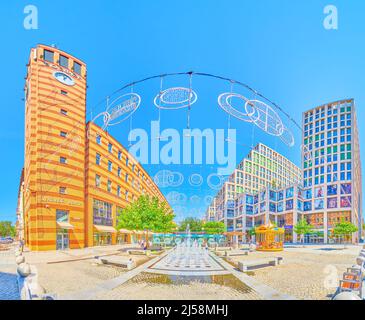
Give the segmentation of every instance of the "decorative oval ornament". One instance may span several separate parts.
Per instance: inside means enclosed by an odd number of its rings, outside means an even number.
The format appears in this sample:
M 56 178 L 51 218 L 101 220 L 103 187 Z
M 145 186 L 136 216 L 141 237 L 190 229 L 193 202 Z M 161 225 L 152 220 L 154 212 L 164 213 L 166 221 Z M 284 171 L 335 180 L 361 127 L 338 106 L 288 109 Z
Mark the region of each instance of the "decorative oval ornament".
M 220 95 L 219 95 L 218 99 L 218 103 L 221 108 L 227 113 L 236 118 L 242 121 L 249 122 L 253 122 L 252 118 L 254 117 L 256 112 L 257 112 L 255 108 L 251 108 L 251 110 L 249 110 L 245 106 L 249 99 L 248 99 L 242 95 L 237 93 L 231 93 L 227 92 Z M 236 107 L 233 106 L 233 100 L 238 100 L 243 103 L 241 107 L 240 108 Z M 244 112 L 243 112 L 239 109 L 241 108 Z
M 128 119 L 139 107 L 141 103 L 141 98 L 138 94 L 134 93 L 127 93 L 117 98 L 110 103 L 106 111 L 108 113 L 109 117 L 107 126 L 112 126 L 120 123 Z
M 280 136 L 283 134 L 284 128 L 282 121 L 279 115 L 275 112 L 273 108 L 261 101 L 257 100 L 248 100 L 245 105 L 245 109 L 247 114 L 252 114 L 250 117 L 253 123 L 262 130 L 270 135 L 275 136 Z M 253 114 L 248 110 L 254 110 L 257 111 Z
M 170 88 L 163 91 L 156 96 L 154 100 L 154 103 L 157 108 L 171 110 L 186 108 L 194 104 L 197 100 L 197 94 L 191 89 L 183 87 L 173 87 L 175 88 Z

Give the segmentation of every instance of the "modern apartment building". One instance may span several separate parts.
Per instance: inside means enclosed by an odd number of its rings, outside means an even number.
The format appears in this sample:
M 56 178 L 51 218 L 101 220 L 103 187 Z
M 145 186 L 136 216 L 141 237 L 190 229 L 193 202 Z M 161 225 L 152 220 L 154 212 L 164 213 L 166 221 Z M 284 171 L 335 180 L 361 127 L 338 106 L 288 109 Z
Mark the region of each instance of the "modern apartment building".
M 297 235 L 293 232 L 293 228 L 296 222 L 300 218 L 303 211 L 303 189 L 297 184 L 293 184 L 283 188 L 274 188 L 269 186 L 254 194 L 247 193 L 243 193 L 238 196 L 235 201 L 234 227 L 234 231 L 242 232 L 242 236 L 239 236 L 238 241 L 247 241 L 251 238 L 249 231 L 257 227 L 271 223 L 275 223 L 279 227 L 285 228 L 285 242 L 297 242 Z
M 282 155 L 274 150 L 259 142 L 249 153 L 246 158 L 244 158 L 224 184 L 215 197 L 215 220 L 224 222 L 227 226 L 227 231 L 234 231 L 234 223 L 235 201 L 240 194 L 245 193 L 254 194 L 269 186 L 282 187 L 297 183 L 301 180 L 301 169 Z
M 126 205 L 144 193 L 158 197 L 162 201 L 166 201 L 163 195 L 142 167 L 117 140 L 91 122 L 86 124 L 86 103 L 87 71 L 85 63 L 65 52 L 49 46 L 40 45 L 31 50 L 28 64 L 25 89 L 25 150 L 24 169 L 19 187 L 18 216 L 23 220 L 18 224 L 23 227 L 25 243 L 31 250 L 50 250 L 110 244 L 126 240 L 130 235 L 116 231 L 117 216 Z
M 214 197 L 206 212 L 205 219 L 205 221 L 215 221 L 216 207 L 216 198 Z
M 336 223 L 344 219 L 355 224 L 359 229 L 358 233 L 353 234 L 352 242 L 358 242 L 361 236 L 362 222 L 362 185 L 360 151 L 357 120 L 354 99 L 348 99 L 319 106 L 303 113 L 303 150 L 302 154 L 303 184 L 306 199 L 304 203 L 304 211 L 309 220 L 315 220 L 323 232 L 324 242 L 327 242 L 333 228 Z
M 362 214 L 362 185 L 360 152 L 357 121 L 354 101 L 350 99 L 327 104 L 315 108 L 303 113 L 302 162 L 302 174 L 298 173 L 298 177 L 304 176 L 302 180 L 298 179 L 295 183 L 281 179 L 278 184 L 272 184 L 267 178 L 261 190 L 257 191 L 256 185 L 252 186 L 252 177 L 245 176 L 244 191 L 233 193 L 236 171 L 217 195 L 216 203 L 221 204 L 216 207 L 215 220 L 224 221 L 228 231 L 243 232 L 238 240 L 249 237 L 251 229 L 270 222 L 274 222 L 279 226 L 285 228 L 285 241 L 297 243 L 298 238 L 293 229 L 296 223 L 304 217 L 315 229 L 313 233 L 305 237 L 305 242 L 330 243 L 338 241 L 332 231 L 335 225 L 343 219 L 356 225 L 360 231 L 352 235 L 352 242 L 356 243 L 361 239 L 363 221 Z M 256 164 L 244 159 L 239 168 L 252 173 L 252 166 L 256 174 L 254 182 L 261 182 L 260 177 L 257 172 L 261 173 L 262 169 L 256 159 Z M 291 173 L 299 171 L 291 169 L 283 176 L 292 177 Z M 280 167 L 278 170 L 287 170 Z

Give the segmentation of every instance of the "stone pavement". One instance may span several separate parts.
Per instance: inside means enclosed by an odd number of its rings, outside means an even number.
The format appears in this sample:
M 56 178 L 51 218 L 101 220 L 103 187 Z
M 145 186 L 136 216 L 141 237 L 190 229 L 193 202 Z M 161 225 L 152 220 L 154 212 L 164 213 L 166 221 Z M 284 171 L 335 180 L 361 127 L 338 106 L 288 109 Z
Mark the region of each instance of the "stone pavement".
M 231 265 L 222 259 L 216 256 L 215 259 L 220 259 L 219 262 L 228 270 L 239 280 L 247 285 L 253 290 L 263 297 L 266 300 L 298 300 L 293 296 L 286 294 L 284 294 L 269 286 L 251 277 L 240 271 L 238 271 Z M 212 253 L 213 258 L 215 253 Z
M 95 295 L 112 290 L 123 284 L 148 268 L 159 260 L 167 254 L 166 252 L 160 256 L 155 257 L 142 265 L 130 271 L 129 271 L 122 275 L 112 279 L 106 281 L 91 288 L 88 288 L 84 290 L 63 296 L 59 297 L 60 300 L 87 300 L 92 299 Z
M 14 246 L 10 250 L 6 251 L 0 251 L 0 300 L 20 300 L 20 298 L 17 281 L 16 268 L 15 258 L 14 251 Z

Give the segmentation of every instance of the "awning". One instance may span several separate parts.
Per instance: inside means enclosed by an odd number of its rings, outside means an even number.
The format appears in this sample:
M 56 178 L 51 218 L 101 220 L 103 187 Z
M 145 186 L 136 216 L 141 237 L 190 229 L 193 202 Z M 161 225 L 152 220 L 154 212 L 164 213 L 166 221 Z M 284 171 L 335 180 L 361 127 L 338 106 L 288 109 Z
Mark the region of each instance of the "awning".
M 224 235 L 229 236 L 238 236 L 245 235 L 245 232 L 233 231 L 235 232 L 225 232 Z
M 133 233 L 138 234 L 144 234 L 144 232 L 142 231 L 133 230 Z
M 95 225 L 94 224 L 94 228 L 99 232 L 112 233 L 117 233 L 117 230 L 113 227 L 109 226 Z
M 68 222 L 57 222 L 57 227 L 63 229 L 67 229 L 67 230 L 71 229 L 75 229 L 73 228 L 75 227 Z
M 121 229 L 120 228 L 119 233 L 128 233 L 126 234 L 134 233 L 130 230 L 124 229 Z

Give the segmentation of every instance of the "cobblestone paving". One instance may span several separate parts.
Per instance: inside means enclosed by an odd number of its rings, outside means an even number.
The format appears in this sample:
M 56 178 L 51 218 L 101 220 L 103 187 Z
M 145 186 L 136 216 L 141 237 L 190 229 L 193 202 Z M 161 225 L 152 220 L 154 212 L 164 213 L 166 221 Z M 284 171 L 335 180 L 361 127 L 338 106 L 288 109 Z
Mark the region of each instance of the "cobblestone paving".
M 150 274 L 146 273 L 141 273 L 126 283 L 112 290 L 102 292 L 94 297 L 94 299 L 101 300 L 148 300 L 155 299 L 164 300 L 168 299 L 179 300 L 260 300 L 263 298 L 253 290 L 246 286 L 231 275 L 204 277 L 208 279 L 196 279 L 187 277 L 187 280 L 177 277 L 172 277 L 165 275 Z
M 288 294 L 299 299 L 330 300 L 336 291 L 340 279 L 347 268 L 355 264 L 356 257 L 361 249 L 359 246 L 351 246 L 345 250 L 341 246 L 331 247 L 308 246 L 304 248 L 298 247 L 285 249 L 285 251 L 276 253 L 264 253 L 260 252 L 250 253 L 249 256 L 232 257 L 232 261 L 235 262 L 274 256 L 280 256 L 284 258 L 284 264 L 276 267 L 270 267 L 259 269 L 253 271 L 252 277 L 282 293 Z
M 7 251 L 1 251 L 0 254 L 0 300 L 18 300 L 20 299 L 17 282 L 16 271 L 16 267 L 14 253 L 14 249 Z

